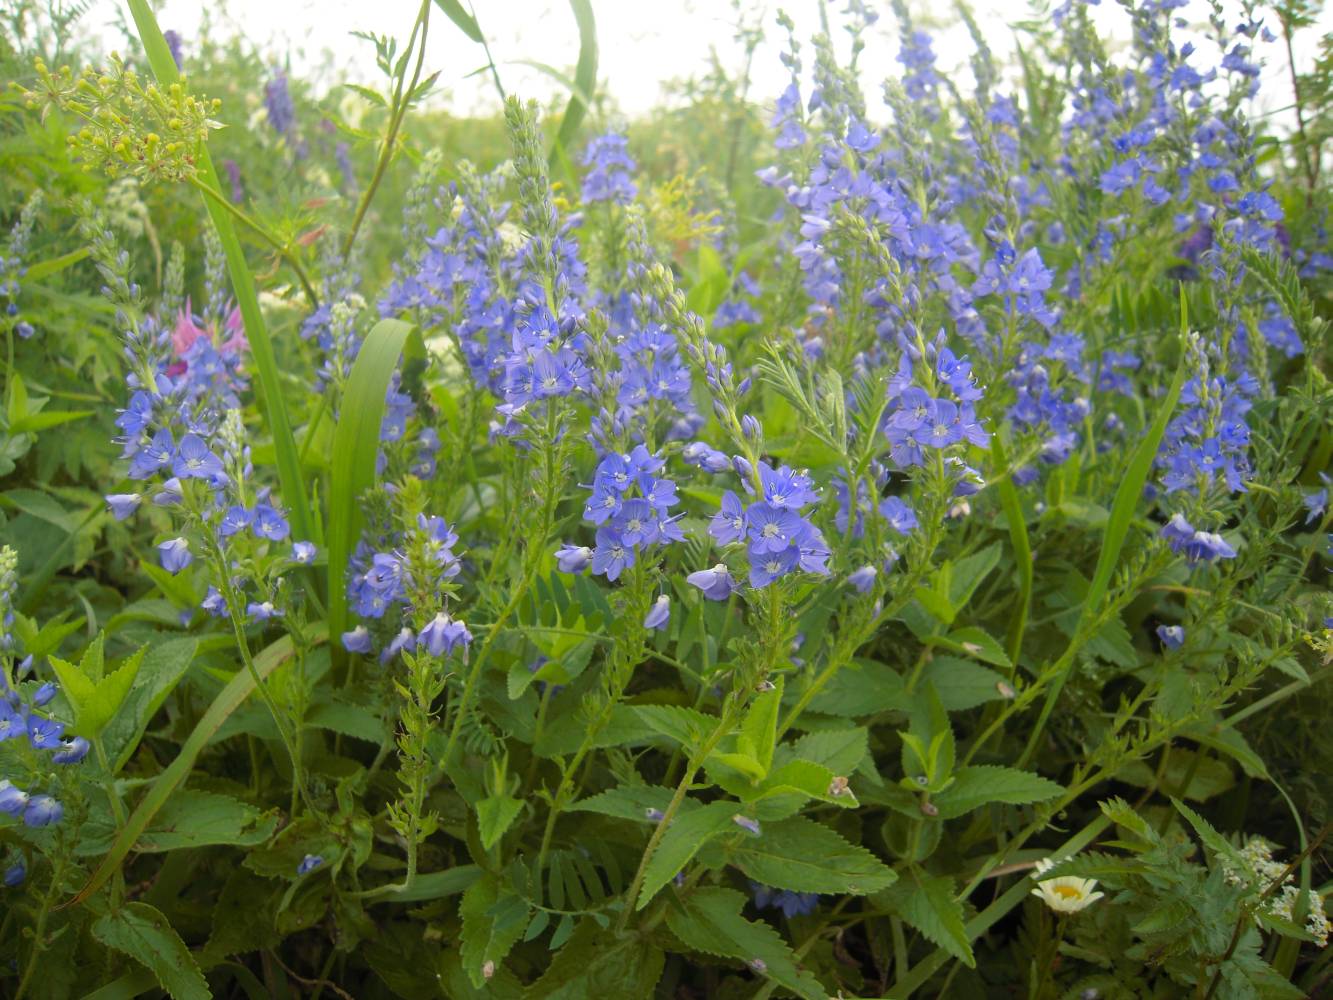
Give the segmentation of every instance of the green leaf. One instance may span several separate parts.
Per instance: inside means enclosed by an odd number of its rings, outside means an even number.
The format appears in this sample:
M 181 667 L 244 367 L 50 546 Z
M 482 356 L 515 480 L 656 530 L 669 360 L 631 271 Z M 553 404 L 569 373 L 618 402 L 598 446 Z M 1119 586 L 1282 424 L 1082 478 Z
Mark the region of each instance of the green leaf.
M 103 741 L 114 772 L 118 772 L 128 761 L 138 745 L 150 721 L 189 669 L 200 645 L 194 637 L 165 640 L 151 645 L 144 657 L 134 682 L 120 709 L 103 732 Z
M 641 909 L 649 903 L 657 892 L 679 873 L 706 842 L 729 828 L 733 828 L 732 817 L 737 811 L 738 803 L 719 800 L 684 814 L 678 813 L 662 838 L 648 863 L 636 908 Z
M 374 481 L 387 389 L 402 356 L 424 356 L 424 346 L 414 325 L 387 318 L 374 326 L 361 345 L 347 382 L 333 443 L 329 504 L 328 553 L 329 635 L 332 649 L 347 626 L 347 568 L 351 553 L 359 536 L 361 520 L 360 497 Z
M 866 728 L 849 728 L 817 731 L 804 735 L 789 748 L 785 747 L 779 749 L 776 759 L 780 764 L 790 759 L 813 762 L 829 769 L 836 776 L 850 776 L 867 756 L 869 734 Z
M 487 962 L 499 965 L 526 929 L 529 916 L 529 905 L 507 887 L 502 887 L 497 876 L 487 872 L 470 885 L 463 895 L 459 910 L 462 923 L 461 952 L 463 966 L 474 987 L 480 988 L 486 981 L 484 970 Z
M 689 747 L 702 741 L 718 722 L 714 718 L 694 709 L 669 705 L 636 705 L 630 706 L 635 717 L 649 730 Z
M 178 787 L 187 779 L 199 754 L 230 715 L 240 707 L 254 690 L 254 679 L 248 670 L 239 670 L 218 695 L 182 745 L 176 758 L 157 778 L 149 791 L 132 813 L 118 835 L 112 847 L 84 886 L 66 905 L 80 905 L 105 884 L 119 867 L 137 840 Z M 293 655 L 294 647 L 290 637 L 283 637 L 253 657 L 255 670 L 260 678 L 264 678 Z M 318 630 L 312 629 L 312 635 L 318 635 Z
M 997 542 L 977 552 L 958 560 L 953 565 L 948 591 L 949 601 L 955 611 L 964 609 L 976 590 L 997 566 L 1000 558 L 1001 544 Z
M 586 798 L 569 807 L 569 811 L 584 811 L 624 819 L 651 823 L 656 822 L 649 815 L 649 810 L 665 811 L 672 797 L 672 789 L 659 786 L 635 785 L 624 785 Z M 687 798 L 682 801 L 678 815 L 697 808 L 699 803 Z
M 269 841 L 278 826 L 278 817 L 274 811 L 264 812 L 248 804 L 222 794 L 197 790 L 183 790 L 171 798 L 155 817 L 152 826 L 143 833 L 134 844 L 135 852 L 161 852 L 214 845 L 253 846 Z
M 953 783 L 933 797 L 931 801 L 939 810 L 939 818 L 946 819 L 957 817 L 988 803 L 1024 804 L 1052 799 L 1065 790 L 1062 786 L 1036 774 L 1002 766 L 981 765 L 962 768 L 955 772 Z
M 476 43 L 482 43 L 484 38 L 474 17 L 464 10 L 459 0 L 435 0 L 436 4 L 447 17 L 469 38 Z
M 304 480 L 283 394 L 281 373 L 258 299 L 255 283 L 232 220 L 226 208 L 207 195 L 201 195 L 223 248 L 233 292 L 241 313 L 249 349 L 250 368 L 256 373 L 260 396 L 275 450 L 282 498 L 289 511 L 294 538 L 315 539 L 314 521 L 304 487 Z M 128 4 L 151 68 L 159 84 L 166 87 L 179 82 L 180 76 L 173 56 L 147 0 L 128 0 Z M 223 188 L 205 143 L 199 143 L 196 154 L 199 178 L 206 187 L 220 193 Z
M 91 929 L 93 936 L 107 947 L 125 953 L 151 970 L 160 985 L 176 1000 L 209 1000 L 212 995 L 194 957 L 163 914 L 151 905 L 141 902 L 130 902 L 96 920 Z
M 965 924 L 962 904 L 954 898 L 953 880 L 946 876 L 937 876 L 912 868 L 904 878 L 884 896 L 905 922 L 917 928 L 926 938 L 970 967 L 976 967 Z
M 98 682 L 92 695 L 77 714 L 76 725 L 70 729 L 71 733 L 92 739 L 99 737 L 121 708 L 136 678 L 148 647 L 144 646 L 128 657 L 121 666 Z
M 764 921 L 751 922 L 740 915 L 747 898 L 736 890 L 716 887 L 694 889 L 683 901 L 682 907 L 668 909 L 667 926 L 689 948 L 704 954 L 733 958 L 746 963 L 750 969 L 808 1000 L 825 1000 L 830 995 L 810 973 L 799 968 L 791 950 L 776 930 Z
M 741 737 L 745 739 L 759 765 L 759 778 L 763 778 L 771 767 L 777 736 L 777 726 L 783 690 L 783 679 L 779 676 L 771 689 L 763 691 L 754 698 L 741 728 Z
M 578 27 L 580 42 L 579 54 L 574 77 L 576 88 L 572 92 L 561 121 L 550 160 L 554 164 L 558 158 L 556 153 L 566 153 L 573 148 L 573 142 L 582 121 L 589 109 L 584 96 L 590 97 L 596 94 L 598 54 L 595 18 L 591 0 L 569 0 Z
M 778 822 L 765 824 L 760 836 L 746 838 L 731 851 L 729 860 L 749 877 L 764 884 L 790 891 L 863 895 L 884 889 L 898 881 L 896 873 L 865 848 L 850 843 L 830 828 L 805 817 L 797 816 Z
M 53 275 L 86 258 L 90 252 L 89 247 L 82 247 L 57 257 L 36 263 L 27 268 L 25 278 L 26 282 L 36 282 Z
M 524 995 L 532 1000 L 585 1000 L 594 996 L 630 1000 L 650 1000 L 664 967 L 665 957 L 661 949 L 641 935 L 609 935 L 596 919 L 586 918 L 581 921 L 540 978 L 531 984 Z
M 1000 685 L 1008 684 L 1000 674 L 973 661 L 951 656 L 937 656 L 925 665 L 921 678 L 933 685 L 945 710 L 951 712 L 970 709 L 990 701 L 1003 698 Z
M 96 690 L 96 682 L 91 679 L 78 667 L 55 656 L 49 656 L 48 661 L 56 675 L 62 692 L 77 716 L 81 709 L 93 696 Z
M 477 803 L 477 810 L 480 834 L 483 846 L 488 850 L 500 839 L 522 810 L 524 802 L 509 796 L 484 798 Z
M 1171 801 L 1177 810 L 1191 825 L 1205 846 L 1212 855 L 1225 859 L 1233 867 L 1239 870 L 1244 870 L 1244 863 L 1238 850 L 1200 815 L 1180 800 L 1172 797 Z
M 971 656 L 991 664 L 1007 668 L 1012 667 L 1012 663 L 1004 650 L 998 642 L 981 628 L 974 626 L 969 626 L 952 631 L 948 636 L 930 636 L 925 639 L 928 645 L 941 646 L 955 652 Z

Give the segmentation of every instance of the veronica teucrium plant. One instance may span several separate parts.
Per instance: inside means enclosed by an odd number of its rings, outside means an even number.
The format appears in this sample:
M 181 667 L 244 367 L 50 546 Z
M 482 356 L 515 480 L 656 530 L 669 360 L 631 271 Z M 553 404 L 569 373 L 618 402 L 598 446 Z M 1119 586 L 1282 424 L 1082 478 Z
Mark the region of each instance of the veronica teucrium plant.
M 1097 16 L 1080 0 L 1032 13 L 1010 62 L 964 4 L 957 14 L 975 49 L 965 70 L 943 66 L 941 36 L 906 3 L 822 8 L 816 35 L 734 4 L 744 72 L 715 67 L 682 91 L 678 112 L 626 119 L 597 87 L 595 4 L 572 2 L 582 41 L 570 105 L 558 126 L 504 87 L 485 24 L 468 4 L 422 2 L 406 40 L 366 33 L 383 81 L 322 93 L 284 60 L 159 29 L 147 3 L 132 2 L 142 54 L 80 66 L 64 20 L 41 21 L 50 38 L 0 29 L 19 99 L 0 107 L 0 166 L 17 188 L 0 196 L 0 295 L 8 370 L 0 453 L 0 993 L 18 998 L 84 996 L 723 997 L 943 996 L 1289 998 L 1333 993 L 1328 955 L 1330 560 L 1329 193 L 1322 180 L 1328 72 L 1299 65 L 1307 6 L 1127 0 Z M 425 46 L 446 20 L 481 51 L 504 108 L 465 129 L 419 107 L 436 84 Z M 755 94 L 749 68 L 771 29 L 785 74 L 780 93 Z M 1265 64 L 1291 71 L 1293 94 L 1268 97 Z M 876 67 L 868 54 L 888 38 L 895 61 Z

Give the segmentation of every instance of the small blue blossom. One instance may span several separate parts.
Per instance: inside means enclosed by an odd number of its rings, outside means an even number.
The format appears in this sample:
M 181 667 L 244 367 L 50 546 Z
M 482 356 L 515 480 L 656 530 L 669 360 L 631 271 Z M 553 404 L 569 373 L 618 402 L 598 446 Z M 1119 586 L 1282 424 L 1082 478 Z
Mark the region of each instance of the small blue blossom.
M 369 655 L 373 649 L 371 637 L 367 628 L 363 625 L 342 633 L 341 639 L 344 649 L 349 652 Z
M 670 615 L 670 599 L 668 595 L 662 593 L 656 600 L 645 617 L 643 624 L 645 628 L 652 630 L 661 630 L 666 628 Z
M 735 584 L 726 565 L 720 563 L 710 569 L 700 570 L 689 574 L 686 579 L 687 583 L 699 589 L 707 599 L 717 601 L 727 600 L 735 588 Z
M 1179 626 L 1158 625 L 1156 632 L 1164 647 L 1170 650 L 1178 649 L 1183 645 L 1185 637 L 1184 627 Z
M 296 868 L 296 875 L 303 876 L 319 868 L 324 864 L 324 860 L 322 856 L 311 854 L 306 854 Z
M 184 538 L 176 537 L 158 545 L 159 560 L 163 568 L 174 575 L 189 566 L 193 560 L 193 555 L 190 551 L 188 543 Z

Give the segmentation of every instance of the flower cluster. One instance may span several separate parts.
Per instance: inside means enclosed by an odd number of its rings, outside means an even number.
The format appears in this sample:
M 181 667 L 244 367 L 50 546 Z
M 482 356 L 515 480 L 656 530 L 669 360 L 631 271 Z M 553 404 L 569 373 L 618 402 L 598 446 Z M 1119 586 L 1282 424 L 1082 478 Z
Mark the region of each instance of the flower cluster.
M 31 338 L 36 333 L 31 323 L 19 318 L 20 311 L 18 302 L 22 278 L 26 275 L 25 257 L 42 199 L 40 191 L 33 194 L 24 205 L 17 221 L 11 229 L 7 245 L 0 257 L 0 298 L 3 302 L 3 323 L 11 327 L 23 339 Z
M 625 136 L 614 133 L 606 133 L 594 139 L 587 147 L 582 162 L 584 166 L 589 168 L 583 179 L 582 199 L 586 203 L 608 202 L 620 205 L 628 205 L 638 192 L 632 177 L 637 165 L 628 152 L 628 142 Z
M 1305 928 L 1320 948 L 1326 947 L 1333 927 L 1327 916 L 1321 895 L 1317 891 L 1303 892 L 1295 880 L 1295 873 L 1288 871 L 1288 866 L 1273 857 L 1274 846 L 1261 837 L 1250 837 L 1235 859 L 1219 856 L 1227 883 L 1262 893 L 1269 893 L 1274 884 L 1280 881 L 1280 891 L 1269 895 L 1264 908 L 1273 916 L 1289 922 L 1293 920 L 1297 902 L 1304 902 L 1306 911 Z
M 628 454 L 607 454 L 599 461 L 584 509 L 584 519 L 597 527 L 594 547 L 564 545 L 557 554 L 558 563 L 563 572 L 581 572 L 590 566 L 593 573 L 615 582 L 626 569 L 635 565 L 642 551 L 651 547 L 685 540 L 678 523 L 679 515 L 672 516 L 669 509 L 678 503 L 675 482 L 656 475 L 666 463 L 639 444 Z
M 1195 529 L 1181 514 L 1176 513 L 1160 531 L 1160 535 L 1167 540 L 1169 546 L 1173 552 L 1185 555 L 1188 563 L 1192 565 L 1202 562 L 1211 562 L 1218 559 L 1231 559 L 1236 557 L 1236 551 L 1218 534 Z
M 724 493 L 719 511 L 710 521 L 709 534 L 720 546 L 744 542 L 749 564 L 749 582 L 753 588 L 762 588 L 795 571 L 827 576 L 830 551 L 821 531 L 799 512 L 819 499 L 809 476 L 783 465 L 775 469 L 763 461 L 757 465 L 758 496 L 746 506 L 732 490 Z M 723 599 L 731 592 L 730 578 L 723 567 L 692 574 L 688 581 L 711 599 Z M 746 491 L 754 496 L 754 487 L 747 480 Z

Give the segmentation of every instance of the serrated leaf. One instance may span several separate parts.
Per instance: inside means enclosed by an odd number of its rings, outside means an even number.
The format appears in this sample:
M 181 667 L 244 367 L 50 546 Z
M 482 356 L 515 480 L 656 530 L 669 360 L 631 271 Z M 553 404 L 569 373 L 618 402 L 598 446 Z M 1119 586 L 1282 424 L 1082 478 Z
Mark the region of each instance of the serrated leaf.
M 915 927 L 929 940 L 970 967 L 976 966 L 965 927 L 963 905 L 954 898 L 954 883 L 950 877 L 931 875 L 914 868 L 885 896 L 904 921 Z
M 848 729 L 821 730 L 804 735 L 790 747 L 780 747 L 776 760 L 780 765 L 790 759 L 809 761 L 827 767 L 834 775 L 843 776 L 851 775 L 866 757 L 869 734 L 865 728 L 859 727 Z
M 642 724 L 653 732 L 687 746 L 701 741 L 717 723 L 714 718 L 694 709 L 670 705 L 635 705 L 630 707 L 634 715 Z
M 463 893 L 459 909 L 462 924 L 461 951 L 463 966 L 474 987 L 480 988 L 485 982 L 484 968 L 487 962 L 493 962 L 497 967 L 525 932 L 529 913 L 528 905 L 512 891 L 502 887 L 496 875 L 487 871 Z
M 278 816 L 273 812 L 263 812 L 255 807 L 225 795 L 200 790 L 183 790 L 172 797 L 157 815 L 153 824 L 136 841 L 134 849 L 139 852 L 160 852 L 213 845 L 252 846 L 267 842 L 277 828 Z
M 1006 668 L 1012 667 L 1011 661 L 999 643 L 981 628 L 974 626 L 969 626 L 952 631 L 948 636 L 931 635 L 925 639 L 928 644 L 938 646 L 979 659 L 987 663 Z
M 648 810 L 654 809 L 660 812 L 666 809 L 672 797 L 673 790 L 665 787 L 641 785 L 625 785 L 583 799 L 569 807 L 569 811 L 582 811 L 620 818 L 646 822 L 656 822 L 648 816 Z M 682 801 L 678 815 L 697 809 L 700 805 L 695 801 L 687 798 Z
M 96 683 L 84 674 L 81 669 L 73 664 L 54 656 L 49 656 L 48 661 L 56 675 L 62 692 L 77 716 L 81 709 L 93 696 L 96 689 Z
M 648 863 L 636 908 L 641 909 L 679 872 L 684 868 L 706 842 L 723 831 L 733 826 L 731 817 L 737 812 L 738 803 L 720 801 L 708 804 L 685 814 L 678 813 L 669 826 Z
M 946 711 L 963 711 L 1003 697 L 999 685 L 1007 683 L 1000 674 L 973 661 L 951 656 L 937 656 L 926 664 L 921 677 L 934 686 L 942 704 Z
M 776 738 L 777 725 L 784 685 L 783 678 L 778 676 L 771 689 L 759 693 L 752 701 L 741 728 L 741 734 L 753 749 L 752 753 L 758 765 L 760 780 L 766 775 L 771 767 Z
M 799 892 L 867 894 L 886 888 L 898 880 L 896 873 L 865 848 L 851 844 L 830 828 L 805 817 L 798 816 L 765 825 L 760 836 L 747 838 L 731 850 L 729 860 L 749 877 L 766 885 Z
M 87 699 L 77 714 L 76 725 L 70 729 L 71 733 L 89 738 L 97 738 L 115 716 L 124 702 L 137 676 L 148 647 L 144 646 L 129 656 L 121 666 L 101 679 L 96 685 L 91 697 Z
M 1051 799 L 1063 792 L 1064 787 L 1039 775 L 1007 767 L 991 765 L 980 765 L 961 768 L 955 772 L 953 783 L 933 797 L 931 801 L 938 809 L 940 819 L 955 818 L 988 803 L 1023 804 Z
M 704 954 L 733 958 L 746 963 L 750 969 L 808 1000 L 826 1000 L 828 993 L 810 973 L 798 967 L 792 951 L 774 928 L 762 921 L 752 922 L 740 915 L 747 899 L 742 893 L 726 888 L 709 887 L 693 890 L 680 906 L 667 911 L 667 923 L 670 930 L 688 947 Z
M 478 824 L 483 846 L 489 850 L 500 838 L 521 812 L 523 807 L 522 801 L 509 796 L 484 798 L 477 803 Z
M 581 921 L 540 978 L 531 984 L 525 995 L 533 1000 L 582 1000 L 593 997 L 624 998 L 628 1000 L 649 1000 L 662 973 L 665 957 L 661 949 L 640 935 L 619 936 L 609 935 L 595 919 L 587 918 Z
M 191 636 L 152 644 L 144 657 L 132 687 L 115 716 L 104 730 L 102 738 L 114 772 L 118 772 L 129 759 L 138 745 L 149 722 L 189 669 L 198 648 L 198 641 Z
M 161 986 L 176 1000 L 209 1000 L 212 995 L 193 955 L 162 913 L 152 906 L 141 902 L 131 902 L 100 917 L 92 926 L 92 935 L 107 947 L 125 953 L 151 970 Z

